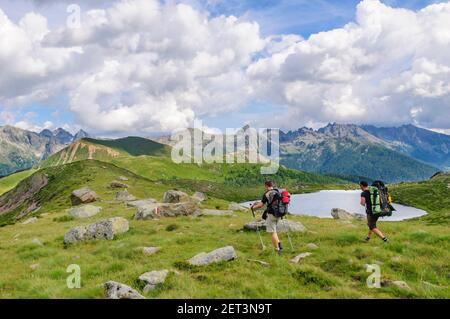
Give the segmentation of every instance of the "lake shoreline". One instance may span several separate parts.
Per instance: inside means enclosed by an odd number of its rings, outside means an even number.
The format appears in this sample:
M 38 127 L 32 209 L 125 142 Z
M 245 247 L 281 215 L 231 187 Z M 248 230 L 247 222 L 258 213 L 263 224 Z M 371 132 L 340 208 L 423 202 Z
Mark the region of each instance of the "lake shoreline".
M 321 190 L 317 192 L 298 194 L 292 194 L 291 197 L 290 214 L 297 216 L 308 216 L 331 219 L 331 209 L 336 208 L 343 209 L 351 213 L 360 214 L 365 214 L 365 208 L 359 204 L 361 190 L 344 190 Z M 407 220 L 424 216 L 428 214 L 427 212 L 421 209 L 409 206 L 393 203 L 395 210 L 392 216 L 380 219 L 380 221 L 387 221 L 391 222 Z M 247 207 L 255 201 L 241 203 Z

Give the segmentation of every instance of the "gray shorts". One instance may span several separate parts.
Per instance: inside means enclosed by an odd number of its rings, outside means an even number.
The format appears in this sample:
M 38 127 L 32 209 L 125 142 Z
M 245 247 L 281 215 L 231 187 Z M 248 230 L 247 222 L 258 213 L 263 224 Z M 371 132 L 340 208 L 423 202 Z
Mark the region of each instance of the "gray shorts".
M 277 232 L 277 226 L 280 220 L 280 218 L 278 218 L 271 214 L 268 214 L 266 221 L 266 231 L 269 233 L 273 233 Z

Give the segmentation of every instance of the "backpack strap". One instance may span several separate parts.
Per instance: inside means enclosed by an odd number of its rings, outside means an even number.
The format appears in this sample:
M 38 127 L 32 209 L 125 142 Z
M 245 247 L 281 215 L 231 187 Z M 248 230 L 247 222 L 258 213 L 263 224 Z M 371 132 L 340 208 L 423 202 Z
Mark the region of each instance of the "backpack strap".
M 272 206 L 278 198 L 275 196 L 273 196 L 272 200 L 269 204 L 268 202 L 268 206 Z M 266 194 L 271 191 L 273 190 L 277 192 L 277 196 L 278 195 L 280 194 L 279 190 L 274 188 L 275 189 L 270 190 L 267 192 L 266 193 Z

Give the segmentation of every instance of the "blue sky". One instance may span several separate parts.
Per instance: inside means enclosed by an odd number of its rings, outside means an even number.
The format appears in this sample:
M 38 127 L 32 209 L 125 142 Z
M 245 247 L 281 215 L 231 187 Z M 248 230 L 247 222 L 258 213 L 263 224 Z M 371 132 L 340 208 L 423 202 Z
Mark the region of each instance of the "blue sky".
M 356 0 L 341 0 L 337 1 L 323 0 L 252 0 L 248 1 L 234 0 L 216 0 L 214 5 L 208 5 L 208 1 L 202 1 L 200 5 L 210 11 L 212 15 L 219 15 L 223 14 L 228 15 L 247 16 L 252 20 L 258 21 L 264 35 L 293 33 L 301 35 L 306 38 L 311 34 L 340 27 L 354 20 L 355 16 L 355 9 L 360 1 Z M 437 0 L 384 0 L 383 2 L 391 6 L 411 9 L 416 10 L 433 3 L 444 2 Z
M 327 0 L 250 0 L 246 1 L 238 0 L 171 0 L 172 3 L 185 3 L 203 12 L 207 12 L 209 17 L 226 16 L 234 15 L 248 21 L 256 21 L 259 25 L 262 37 L 277 35 L 296 34 L 306 39 L 312 34 L 339 28 L 355 20 L 356 7 L 360 1 L 352 0 L 331 1 Z M 59 93 L 59 95 L 45 101 L 34 101 L 8 108 L 2 105 L 0 100 L 0 125 L 8 121 L 17 122 L 25 121 L 37 128 L 43 127 L 45 122 L 51 122 L 53 126 L 66 126 L 74 130 L 84 127 L 83 123 L 79 123 L 79 116 L 70 111 L 68 93 Z M 14 23 L 18 23 L 25 14 L 32 11 L 46 16 L 50 30 L 64 25 L 67 15 L 66 9 L 68 4 L 77 1 L 29 0 L 0 0 L 0 7 Z M 223 114 L 213 114 L 204 116 L 203 120 L 207 125 L 220 128 L 240 126 L 247 122 L 271 117 L 280 110 L 284 110 L 285 105 L 259 99 L 259 103 L 252 100 L 237 110 Z M 397 8 L 404 8 L 412 10 L 418 10 L 430 4 L 446 1 L 421 0 L 383 0 L 384 4 Z M 82 10 L 109 7 L 110 1 L 104 0 L 79 1 Z

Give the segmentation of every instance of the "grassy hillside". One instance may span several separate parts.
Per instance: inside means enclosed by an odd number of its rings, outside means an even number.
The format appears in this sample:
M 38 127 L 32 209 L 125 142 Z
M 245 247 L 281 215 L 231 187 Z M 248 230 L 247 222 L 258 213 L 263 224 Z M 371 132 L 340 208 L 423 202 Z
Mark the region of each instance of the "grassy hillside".
M 36 170 L 37 169 L 31 169 L 16 173 L 2 178 L 0 178 L 0 195 L 12 189 L 13 188 L 22 180 L 33 174 Z
M 34 203 L 40 208 L 32 212 L 26 217 L 37 216 L 44 213 L 50 213 L 65 208 L 70 207 L 70 195 L 72 191 L 84 187 L 91 187 L 98 190 L 98 195 L 105 200 L 113 200 L 115 192 L 107 187 L 109 184 L 119 176 L 124 176 L 130 179 L 127 183 L 130 187 L 130 191 L 137 196 L 144 197 L 161 196 L 163 191 L 153 182 L 111 164 L 93 160 L 89 160 L 43 169 L 38 171 L 28 178 L 24 179 L 18 184 L 17 188 L 26 191 L 28 187 L 22 187 L 22 185 L 28 185 L 30 180 L 36 175 L 45 175 L 48 179 L 48 185 L 36 192 L 32 194 L 31 198 L 12 211 L 6 214 L 0 214 L 0 226 L 15 222 L 16 217 Z M 21 196 L 14 189 L 9 192 L 4 194 L 0 198 L 0 203 L 6 203 Z
M 450 286 L 448 254 L 450 247 L 450 237 L 448 231 L 449 209 L 449 175 L 441 174 L 428 181 L 419 183 L 404 183 L 392 186 L 392 193 L 396 202 L 426 209 L 431 214 L 420 219 L 402 222 L 380 222 L 380 226 L 390 237 L 391 243 L 386 245 L 375 239 L 368 243 L 361 242 L 368 230 L 364 221 L 340 221 L 302 216 L 289 216 L 289 219 L 303 223 L 309 231 L 302 234 L 291 234 L 293 251 L 286 235 L 280 235 L 286 249 L 281 258 L 269 249 L 261 252 L 257 233 L 241 231 L 244 224 L 252 220 L 250 212 L 236 212 L 234 217 L 181 217 L 147 221 L 133 221 L 135 210 L 115 200 L 116 190 L 110 189 L 109 184 L 119 176 L 128 177 L 129 192 L 140 199 L 149 198 L 161 199 L 166 190 L 176 188 L 187 192 L 204 191 L 209 197 L 201 206 L 205 208 L 227 209 L 230 201 L 252 200 L 261 196 L 264 177 L 259 175 L 259 165 L 175 165 L 163 152 L 146 150 L 153 154 L 135 156 L 132 147 L 93 144 L 92 140 L 82 140 L 87 146 L 66 152 L 65 156 L 54 157 L 40 170 L 6 178 L 10 185 L 25 177 L 14 189 L 0 197 L 0 201 L 9 203 L 30 187 L 33 180 L 48 179 L 46 186 L 32 193 L 30 198 L 10 213 L 0 216 L 0 256 L 0 298 L 103 298 L 102 283 L 111 280 L 120 281 L 143 292 L 136 278 L 144 272 L 163 269 L 173 270 L 165 283 L 145 296 L 152 298 L 450 298 Z M 95 241 L 64 247 L 63 234 L 73 227 L 87 224 L 106 218 L 119 216 L 125 218 L 130 222 L 130 231 L 110 241 Z M 290 188 L 291 192 L 306 192 L 327 188 L 353 188 L 354 185 L 336 184 L 342 180 L 281 168 L 277 175 L 269 178 Z M 70 193 L 75 189 L 87 186 L 97 192 L 101 200 L 94 204 L 103 207 L 102 213 L 87 219 L 74 220 L 68 216 L 67 210 L 70 206 Z M 239 257 L 234 261 L 200 268 L 187 267 L 184 261 L 200 252 L 213 250 L 228 245 L 234 246 Z M 381 289 L 369 289 L 366 285 L 366 264 L 379 264 L 381 269 L 382 285 Z M 71 263 L 81 266 L 81 289 L 68 289 L 66 285 L 66 269 Z M 31 224 L 14 223 L 17 216 L 31 204 L 41 207 L 25 217 L 36 216 L 38 220 Z M 156 246 L 163 248 L 155 255 L 149 256 L 142 254 L 141 247 Z M 298 264 L 289 263 L 291 258 L 303 252 L 313 253 Z M 405 281 L 411 289 L 399 289 L 392 283 L 397 280 Z M 319 248 L 313 251 L 306 247 L 307 243 L 315 243 Z M 263 241 L 270 248 L 269 236 L 263 233 Z M 57 161 L 67 156 L 71 163 L 63 164 Z M 91 156 L 108 161 L 85 160 Z M 263 266 L 253 260 L 269 263 Z
M 430 214 L 422 218 L 430 223 L 445 224 L 443 223 L 450 224 L 450 174 L 446 174 L 442 173 L 437 175 L 429 180 L 415 183 L 403 183 L 395 185 L 391 188 L 391 192 L 394 199 L 398 203 L 416 207 L 426 210 Z
M 161 156 L 166 157 L 170 155 L 170 147 L 150 140 L 138 137 L 128 137 L 114 140 L 101 140 L 86 138 L 80 140 L 73 143 L 69 146 L 58 152 L 39 164 L 40 168 L 65 164 L 88 159 L 92 159 L 106 161 L 110 161 L 115 158 L 132 157 L 145 155 L 150 156 Z
M 142 273 L 154 270 L 169 269 L 174 271 L 163 285 L 148 294 L 148 298 L 450 298 L 450 285 L 448 255 L 450 244 L 447 224 L 429 224 L 419 220 L 404 222 L 380 222 L 380 226 L 390 237 L 391 243 L 386 245 L 376 239 L 369 243 L 361 242 L 366 233 L 365 221 L 348 222 L 301 216 L 289 216 L 290 220 L 302 222 L 309 231 L 303 234 L 290 234 L 295 249 L 291 250 L 287 236 L 281 235 L 286 252 L 280 257 L 270 250 L 261 251 L 256 233 L 241 231 L 243 225 L 253 219 L 249 212 L 235 213 L 235 217 L 166 218 L 150 221 L 133 221 L 134 210 L 113 199 L 117 191 L 108 187 L 110 182 L 120 176 L 128 177 L 129 192 L 140 198 L 162 198 L 164 190 L 176 188 L 192 193 L 197 190 L 206 191 L 210 197 L 202 206 L 208 208 L 227 209 L 229 200 L 244 197 L 252 199 L 260 196 L 262 187 L 246 185 L 244 175 L 250 180 L 257 179 L 256 168 L 229 167 L 220 182 L 173 178 L 156 182 L 112 164 L 93 160 L 88 160 L 42 169 L 32 176 L 45 174 L 49 184 L 33 195 L 32 199 L 41 204 L 41 209 L 29 215 L 39 217 L 36 223 L 25 225 L 18 223 L 0 228 L 0 298 L 102 298 L 103 294 L 101 284 L 109 280 L 122 282 L 142 291 L 136 279 Z M 130 223 L 130 231 L 117 237 L 112 241 L 96 241 L 64 247 L 63 234 L 73 227 L 116 216 L 125 217 Z M 100 214 L 84 220 L 72 220 L 68 215 L 71 190 L 86 186 L 91 187 L 103 199 L 95 204 L 104 207 Z M 203 251 L 209 251 L 228 245 L 234 246 L 238 254 L 237 260 L 197 269 L 185 266 L 185 260 Z M 369 289 L 366 285 L 367 272 L 364 265 L 376 263 L 381 267 L 382 289 Z M 66 269 L 71 263 L 81 266 L 82 289 L 68 289 L 66 285 Z M 405 203 L 409 200 L 401 185 L 392 189 L 396 200 Z M 145 246 L 157 246 L 163 249 L 154 256 L 145 256 L 140 249 Z M 310 191 L 324 186 L 320 184 L 297 183 L 298 191 Z M 288 261 L 296 255 L 308 251 L 313 254 L 296 265 Z M 400 289 L 391 283 L 396 280 L 406 281 L 411 289 Z M 440 185 L 447 182 L 447 177 L 438 176 L 431 181 Z M 293 178 L 289 170 L 280 170 L 281 178 Z M 445 210 L 447 203 L 441 203 L 431 215 Z M 446 192 L 438 192 L 436 200 L 445 200 Z M 1 217 L 4 224 L 10 222 L 15 215 Z M 310 250 L 306 246 L 310 242 L 319 246 L 318 250 Z M 265 244 L 270 247 L 270 238 L 263 232 Z M 419 200 L 417 206 L 436 207 Z M 269 264 L 265 266 L 251 260 L 259 260 Z
M 24 179 L 19 182 L 16 188 L 0 196 L 0 206 L 13 202 L 24 194 L 29 189 L 33 189 L 33 195 L 13 210 L 3 214 L 0 209 L 0 225 L 14 223 L 19 216 L 22 220 L 22 215 L 27 217 L 53 211 L 70 205 L 69 196 L 72 191 L 85 186 L 90 187 L 104 189 L 108 184 L 119 176 L 125 176 L 131 179 L 130 190 L 146 196 L 161 196 L 164 191 L 171 188 L 175 188 L 193 192 L 199 190 L 217 199 L 233 201 L 241 201 L 259 198 L 263 190 L 264 179 L 260 180 L 259 165 L 248 168 L 242 165 L 228 167 L 222 166 L 211 166 L 208 170 L 192 164 L 183 165 L 192 169 L 183 170 L 166 158 L 162 160 L 153 158 L 152 160 L 146 157 L 128 157 L 124 160 L 131 162 L 136 161 L 137 165 L 130 165 L 133 169 L 127 170 L 114 164 L 94 160 L 74 161 L 73 163 L 43 168 L 32 175 L 29 171 L 23 173 Z M 327 182 L 334 182 L 334 179 L 282 168 L 277 175 L 271 177 L 276 181 L 285 181 L 284 186 L 290 186 L 290 190 L 295 193 L 311 191 L 326 188 L 324 184 L 315 184 L 320 181 Z M 48 179 L 48 185 L 37 192 L 33 187 L 33 178 L 38 175 L 45 175 Z M 173 174 L 177 174 L 178 167 L 178 175 L 155 175 L 153 170 L 148 168 L 156 163 L 161 165 L 159 169 L 167 173 L 173 167 Z M 113 199 L 114 192 L 110 190 L 109 192 L 99 194 L 102 198 Z M 17 182 L 21 176 L 16 176 L 13 180 Z M 136 174 L 132 171 L 141 172 L 143 176 Z M 28 213 L 29 208 L 36 213 Z M 142 165 L 148 169 L 142 169 Z M 119 162 L 122 166 L 124 162 Z
M 360 242 L 367 230 L 364 222 L 344 222 L 307 217 L 289 217 L 303 223 L 309 230 L 306 234 L 291 235 L 294 251 L 290 250 L 286 235 L 280 235 L 286 248 L 281 258 L 269 250 L 261 252 L 257 233 L 241 232 L 243 224 L 251 220 L 250 213 L 236 213 L 236 217 L 168 218 L 151 221 L 132 221 L 134 209 L 127 209 L 121 204 L 107 201 L 100 204 L 104 210 L 98 215 L 82 221 L 64 221 L 67 214 L 63 209 L 56 210 L 52 215 L 39 218 L 36 223 L 27 225 L 18 224 L 2 228 L 0 232 L 0 251 L 3 259 L 0 265 L 0 298 L 103 298 L 101 284 L 109 280 L 122 282 L 142 291 L 136 279 L 144 272 L 163 269 L 174 270 L 164 284 L 148 294 L 148 298 L 422 298 L 450 298 L 450 287 L 448 255 L 450 239 L 447 226 L 425 225 L 419 222 L 397 223 L 381 222 L 380 226 L 391 236 L 392 243 L 387 246 L 376 240 L 368 244 Z M 63 244 L 63 234 L 73 226 L 82 225 L 113 216 L 122 216 L 130 221 L 130 231 L 111 240 L 84 243 L 65 248 Z M 209 251 L 227 245 L 233 245 L 237 251 L 237 260 L 197 269 L 184 266 L 184 261 L 202 251 Z M 365 264 L 380 264 L 383 284 L 381 289 L 367 289 Z M 66 285 L 66 269 L 71 263 L 81 266 L 81 289 L 68 289 Z M 163 249 L 153 257 L 142 254 L 140 248 L 146 246 L 157 246 Z M 288 262 L 292 257 L 306 251 L 312 252 L 311 256 L 296 264 Z M 393 280 L 404 280 L 412 290 L 398 289 L 392 284 Z M 316 250 L 308 250 L 306 243 L 315 243 L 320 247 Z M 107 189 L 102 189 L 100 184 L 94 190 L 106 195 Z M 269 237 L 263 233 L 265 245 L 270 246 Z M 267 267 L 250 260 L 256 260 L 267 262 Z M 33 239 L 39 239 L 43 245 L 34 244 Z
M 94 159 L 109 162 L 145 177 L 156 180 L 174 179 L 178 178 L 185 179 L 232 183 L 236 185 L 247 185 L 251 183 L 260 183 L 269 178 L 279 181 L 287 182 L 291 184 L 295 181 L 299 181 L 307 183 L 338 183 L 343 181 L 338 178 L 330 177 L 283 168 L 274 176 L 268 177 L 260 174 L 259 170 L 261 166 L 256 164 L 205 164 L 201 165 L 193 164 L 176 164 L 170 159 L 171 150 L 170 146 L 164 145 L 145 138 L 135 137 L 113 140 L 97 140 L 88 138 L 75 143 L 41 163 L 39 167 L 47 167 L 64 164 L 87 159 Z

